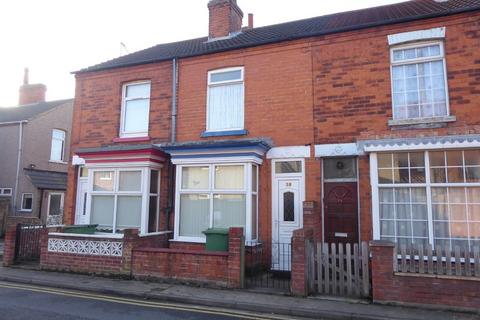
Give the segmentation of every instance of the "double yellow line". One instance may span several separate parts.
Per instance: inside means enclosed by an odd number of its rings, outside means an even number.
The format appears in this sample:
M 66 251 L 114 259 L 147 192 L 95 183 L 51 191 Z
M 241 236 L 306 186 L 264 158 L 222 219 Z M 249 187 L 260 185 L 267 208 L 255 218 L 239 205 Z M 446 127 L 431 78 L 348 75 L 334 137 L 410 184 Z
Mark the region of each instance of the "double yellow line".
M 290 317 L 286 317 L 274 315 L 265 315 L 248 312 L 237 311 L 221 308 L 194 306 L 196 305 L 188 305 L 140 300 L 138 299 L 123 298 L 114 296 L 89 293 L 80 291 L 68 290 L 31 285 L 27 285 L 5 282 L 0 281 L 0 288 L 4 288 L 59 295 L 64 296 L 87 299 L 124 304 L 152 308 L 173 310 L 225 316 L 243 319 L 268 320 L 280 320 L 293 319 Z

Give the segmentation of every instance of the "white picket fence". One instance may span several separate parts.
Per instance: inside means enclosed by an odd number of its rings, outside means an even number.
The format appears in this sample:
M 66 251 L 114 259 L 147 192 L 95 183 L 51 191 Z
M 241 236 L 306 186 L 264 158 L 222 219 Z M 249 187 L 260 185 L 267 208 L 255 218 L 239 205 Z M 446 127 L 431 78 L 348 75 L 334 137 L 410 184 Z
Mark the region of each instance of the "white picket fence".
M 310 290 L 315 289 L 319 294 L 326 295 L 348 296 L 355 297 L 368 297 L 370 294 L 369 248 L 367 242 L 362 242 L 360 247 L 358 243 L 352 244 L 333 243 L 329 244 L 320 242 L 316 244 L 316 252 L 315 252 L 313 243 L 307 245 L 308 282 Z
M 455 246 L 452 251 L 449 247 L 447 248 L 437 245 L 434 250 L 431 245 L 424 246 L 422 245 L 413 245 L 409 246 L 401 245 L 396 250 L 398 259 L 395 268 L 395 272 L 409 273 L 430 274 L 451 276 L 474 277 L 480 277 L 480 248 L 477 246 L 472 248 L 472 250 L 468 250 Z

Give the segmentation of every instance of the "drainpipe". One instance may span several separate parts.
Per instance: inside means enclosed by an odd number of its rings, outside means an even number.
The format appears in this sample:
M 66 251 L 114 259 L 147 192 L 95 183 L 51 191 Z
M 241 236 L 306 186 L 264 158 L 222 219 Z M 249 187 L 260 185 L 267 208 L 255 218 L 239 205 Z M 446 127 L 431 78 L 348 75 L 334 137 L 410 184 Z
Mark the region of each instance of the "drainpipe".
M 18 141 L 17 162 L 16 170 L 15 185 L 15 190 L 13 196 L 13 203 L 12 207 L 13 207 L 12 213 L 16 215 L 17 209 L 17 204 L 18 188 L 20 171 L 21 161 L 22 148 L 23 132 L 23 124 L 27 123 L 27 121 L 21 121 L 17 122 L 19 125 Z
M 176 57 L 172 61 L 172 99 L 171 122 L 171 139 L 170 141 L 172 144 L 176 142 L 177 114 L 177 99 L 178 77 L 178 62 Z M 169 163 L 168 174 L 169 179 L 168 184 L 168 202 L 166 212 L 166 230 L 169 231 L 170 229 L 170 218 L 173 206 L 174 200 L 175 189 L 174 180 L 175 180 L 174 173 L 174 168 L 172 163 Z

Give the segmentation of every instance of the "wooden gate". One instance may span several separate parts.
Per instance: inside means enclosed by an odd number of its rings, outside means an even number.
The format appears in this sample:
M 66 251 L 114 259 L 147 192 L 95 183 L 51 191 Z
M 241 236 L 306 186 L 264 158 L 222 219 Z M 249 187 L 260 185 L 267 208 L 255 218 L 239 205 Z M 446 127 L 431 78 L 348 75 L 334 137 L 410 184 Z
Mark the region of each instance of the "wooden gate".
M 16 239 L 15 252 L 15 262 L 36 261 L 40 260 L 40 240 L 41 234 L 45 227 L 45 225 L 40 225 L 18 224 L 17 227 Z
M 316 255 L 312 255 L 314 249 L 313 245 L 308 247 L 311 253 L 310 256 L 314 256 L 316 259 L 308 259 L 309 263 L 309 270 L 313 270 L 312 276 L 309 276 L 309 287 L 315 289 L 314 281 L 316 280 L 316 289 L 318 294 L 355 297 L 369 297 L 371 285 L 370 283 L 369 254 L 369 248 L 367 242 L 362 242 L 360 247 L 358 243 L 351 244 L 335 243 L 328 244 L 319 242 L 316 247 Z M 316 267 L 316 277 L 315 274 L 315 265 Z

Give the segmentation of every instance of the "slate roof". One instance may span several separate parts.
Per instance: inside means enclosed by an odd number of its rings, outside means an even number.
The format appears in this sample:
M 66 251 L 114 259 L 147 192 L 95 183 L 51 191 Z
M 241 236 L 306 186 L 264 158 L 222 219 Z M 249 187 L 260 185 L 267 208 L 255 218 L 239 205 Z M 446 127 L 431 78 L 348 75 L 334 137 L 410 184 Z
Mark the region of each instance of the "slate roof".
M 0 107 L 0 123 L 17 121 L 28 120 L 33 118 L 56 107 L 69 102 L 73 101 L 73 99 L 63 99 L 65 100 L 60 100 L 45 102 L 23 105 L 12 107 L 8 107 L 4 108 Z
M 89 72 L 156 62 L 177 58 L 182 58 L 208 54 L 290 40 L 335 33 L 390 24 L 443 16 L 476 10 L 480 10 L 480 0 L 450 0 L 446 1 L 424 0 L 416 0 L 346 12 L 338 13 L 290 22 L 250 29 L 245 29 L 239 34 L 228 39 L 213 41 L 208 42 L 206 37 L 159 45 L 105 62 L 74 72 L 79 73 Z
M 39 189 L 60 190 L 66 190 L 67 184 L 67 173 L 61 172 L 49 171 L 34 169 L 29 169 L 25 168 L 24 170 L 25 174 L 29 177 L 32 183 L 35 187 Z

